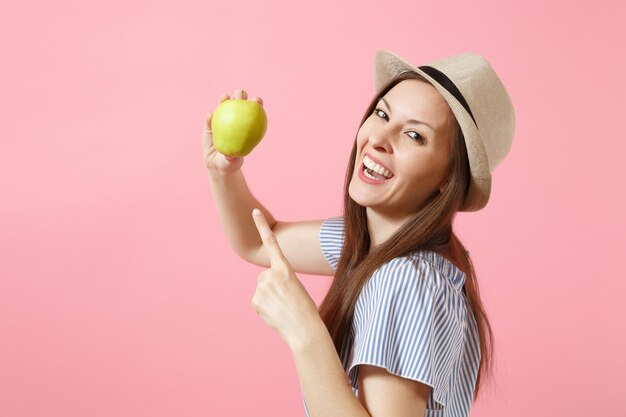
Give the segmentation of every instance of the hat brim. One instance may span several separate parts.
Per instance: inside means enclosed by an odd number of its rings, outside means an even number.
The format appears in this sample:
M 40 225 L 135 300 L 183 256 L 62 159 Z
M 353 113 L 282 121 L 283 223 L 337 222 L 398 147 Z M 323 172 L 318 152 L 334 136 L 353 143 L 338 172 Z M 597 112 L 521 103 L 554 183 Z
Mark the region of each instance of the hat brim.
M 375 59 L 375 86 L 377 94 L 393 79 L 402 72 L 413 71 L 424 77 L 428 82 L 434 86 L 447 102 L 462 130 L 466 145 L 470 168 L 470 185 L 465 199 L 459 211 L 469 212 L 479 210 L 486 206 L 490 196 L 492 179 L 487 156 L 478 128 L 470 115 L 460 102 L 445 88 L 429 75 L 419 68 L 400 57 L 387 50 L 381 49 L 376 52 Z

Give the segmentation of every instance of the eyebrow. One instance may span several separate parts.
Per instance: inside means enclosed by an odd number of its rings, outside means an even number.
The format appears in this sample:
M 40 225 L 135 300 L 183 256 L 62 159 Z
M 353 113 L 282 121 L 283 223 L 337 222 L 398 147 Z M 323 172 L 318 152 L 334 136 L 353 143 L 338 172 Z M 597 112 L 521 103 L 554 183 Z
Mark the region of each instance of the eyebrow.
M 435 129 L 432 126 L 427 123 L 426 122 L 414 119 L 411 119 L 407 120 L 407 123 L 421 124 L 426 126 L 430 128 L 434 133 Z M 388 109 L 390 109 L 390 107 L 388 103 L 385 99 L 386 98 L 381 97 L 380 100 L 382 100 L 385 104 Z

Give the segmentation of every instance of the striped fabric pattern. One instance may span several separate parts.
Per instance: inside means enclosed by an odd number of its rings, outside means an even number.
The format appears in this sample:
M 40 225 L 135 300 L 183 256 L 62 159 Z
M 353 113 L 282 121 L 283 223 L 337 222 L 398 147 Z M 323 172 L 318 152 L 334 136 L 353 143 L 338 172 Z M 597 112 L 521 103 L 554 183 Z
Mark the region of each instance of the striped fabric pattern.
M 432 251 L 418 251 L 410 256 L 393 259 L 376 270 L 364 287 L 356 303 L 350 337 L 346 339 L 341 360 L 354 392 L 358 397 L 358 364 L 368 364 L 383 367 L 390 373 L 427 384 L 433 388 L 428 400 L 425 417 L 467 417 L 469 413 L 480 359 L 479 338 L 476 322 L 467 303 L 463 290 L 465 274 L 443 257 Z M 343 242 L 343 217 L 325 219 L 320 230 L 320 243 L 324 254 L 330 265 L 336 270 Z M 305 414 L 309 417 L 309 413 L 303 398 Z

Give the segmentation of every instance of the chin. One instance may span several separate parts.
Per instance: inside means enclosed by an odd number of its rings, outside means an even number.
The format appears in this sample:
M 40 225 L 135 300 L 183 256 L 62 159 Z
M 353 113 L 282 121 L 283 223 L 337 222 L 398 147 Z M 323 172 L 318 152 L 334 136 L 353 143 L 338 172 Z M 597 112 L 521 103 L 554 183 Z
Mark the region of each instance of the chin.
M 363 207 L 372 207 L 375 202 L 371 201 L 366 197 L 368 196 L 364 196 L 358 192 L 355 192 L 354 187 L 353 189 L 354 185 L 351 181 L 349 188 L 348 193 L 351 199 L 357 204 Z

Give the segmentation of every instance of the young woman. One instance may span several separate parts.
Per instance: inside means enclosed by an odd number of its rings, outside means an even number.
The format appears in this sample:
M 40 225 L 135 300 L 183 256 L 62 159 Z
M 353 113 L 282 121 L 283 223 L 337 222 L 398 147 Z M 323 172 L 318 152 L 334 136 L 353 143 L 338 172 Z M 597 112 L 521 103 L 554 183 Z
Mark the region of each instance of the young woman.
M 203 136 L 203 152 L 218 213 L 233 248 L 246 261 L 269 268 L 260 274 L 252 305 L 259 316 L 275 329 L 291 348 L 302 390 L 306 416 L 315 417 L 338 416 L 467 416 L 486 374 L 490 373 L 494 338 L 480 299 L 475 271 L 468 253 L 452 229 L 455 212 L 480 210 L 489 202 L 492 172 L 510 150 L 515 126 L 514 110 L 505 87 L 488 62 L 479 55 L 468 52 L 450 56 L 417 67 L 387 50 L 378 50 L 375 60 L 375 97 L 369 104 L 357 133 L 346 174 L 343 215 L 332 218 L 300 222 L 280 222 L 250 193 L 240 169 L 244 159 L 225 157 L 214 149 L 210 130 L 211 112 L 207 115 Z M 295 273 L 334 276 L 330 289 L 318 310 Z M 233 97 L 247 99 L 246 91 L 237 90 Z M 219 102 L 231 98 L 223 93 Z

